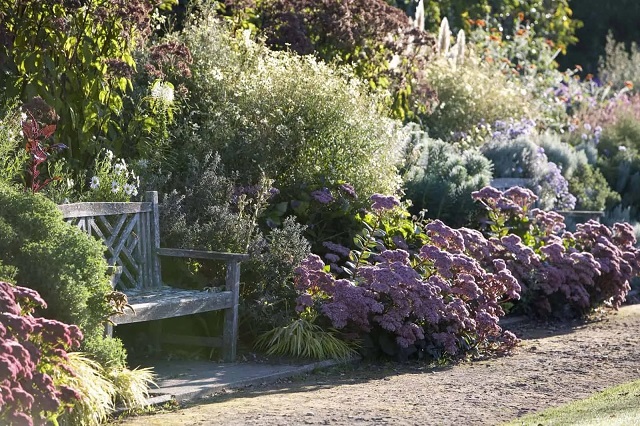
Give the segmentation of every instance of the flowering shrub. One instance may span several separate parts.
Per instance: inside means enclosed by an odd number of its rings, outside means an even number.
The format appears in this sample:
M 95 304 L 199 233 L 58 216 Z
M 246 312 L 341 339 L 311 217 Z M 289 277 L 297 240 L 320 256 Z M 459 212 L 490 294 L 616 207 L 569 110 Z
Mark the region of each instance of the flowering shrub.
M 193 60 L 191 67 L 192 77 L 185 81 L 197 113 L 176 115 L 174 154 L 184 151 L 201 157 L 212 151 L 219 153 L 227 173 L 237 172 L 243 184 L 254 184 L 263 174 L 275 180 L 275 186 L 283 192 L 307 186 L 317 189 L 349 182 L 360 196 L 366 197 L 375 192 L 394 192 L 400 183 L 396 172 L 404 139 L 404 133 L 399 123 L 385 117 L 379 110 L 379 105 L 360 81 L 349 77 L 348 71 L 321 63 L 309 56 L 300 57 L 289 52 L 272 52 L 265 46 L 250 39 L 249 33 L 236 37 L 232 36 L 211 10 L 199 14 L 194 14 L 178 38 L 188 47 Z M 184 164 L 177 164 L 176 171 L 181 172 Z
M 503 259 L 522 289 L 522 309 L 542 316 L 584 314 L 589 310 L 607 303 L 616 308 L 623 302 L 630 287 L 629 281 L 640 273 L 640 250 L 634 247 L 635 239 L 632 228 L 629 224 L 617 223 L 611 228 L 593 221 L 578 225 L 575 233 L 564 232 L 564 219 L 559 214 L 530 208 L 536 198 L 531 191 L 520 188 L 513 188 L 503 193 L 493 188 L 488 187 L 474 193 L 474 198 L 482 203 L 487 209 L 488 215 L 485 230 L 490 236 L 488 245 L 475 249 L 475 255 L 485 259 Z
M 504 314 L 499 302 L 519 295 L 518 283 L 499 260 L 489 270 L 481 267 L 477 261 L 468 255 L 462 232 L 451 229 L 438 220 L 426 225 L 426 234 L 431 240 L 413 255 L 402 249 L 388 249 L 375 235 L 383 234 L 378 228 L 366 233 L 361 250 L 349 253 L 356 263 L 347 266 L 351 267 L 351 277 L 339 279 L 326 270 L 324 262 L 316 255 L 309 256 L 297 270 L 296 287 L 300 293 L 298 300 L 298 310 L 314 309 L 326 316 L 334 328 L 351 330 L 360 334 L 367 333 L 377 337 L 377 343 L 390 354 L 418 352 L 423 356 L 425 351 L 436 357 L 445 354 L 457 356 L 471 350 L 487 350 L 510 347 L 517 341 L 510 332 L 503 333 L 497 323 L 498 317 Z M 372 199 L 373 216 L 383 215 L 385 211 L 400 204 L 394 198 L 375 195 Z M 392 336 L 397 347 L 389 348 L 384 345 L 385 336 Z M 484 238 L 476 232 L 475 237 Z
M 276 0 L 267 2 L 239 1 L 226 4 L 226 10 L 241 18 L 248 13 L 254 18 L 241 23 L 243 29 L 255 25 L 266 40 L 267 45 L 274 50 L 290 50 L 302 55 L 312 54 L 327 63 L 349 64 L 358 78 L 368 81 L 373 89 L 380 93 L 388 92 L 385 101 L 392 107 L 392 116 L 402 119 L 413 119 L 416 112 L 423 111 L 430 105 L 434 94 L 425 83 L 422 69 L 432 55 L 433 36 L 412 24 L 411 20 L 400 10 L 390 6 L 385 0 L 358 0 L 346 2 L 328 2 L 321 0 Z
M 569 191 L 569 184 L 562 174 L 559 166 L 548 160 L 543 147 L 536 145 L 532 138 L 536 136 L 530 125 L 521 130 L 521 124 L 500 122 L 493 125 L 496 129 L 493 133 L 491 141 L 482 146 L 481 151 L 494 164 L 494 177 L 504 178 L 508 177 L 529 179 L 529 185 L 538 196 L 538 204 L 542 209 L 571 210 L 575 207 L 576 199 Z
M 81 397 L 75 389 L 55 382 L 52 377 L 56 371 L 69 369 L 67 351 L 79 345 L 83 335 L 77 326 L 32 315 L 35 308 L 46 308 L 46 304 L 36 291 L 0 281 L 0 349 L 0 414 L 0 418 L 9 425 L 44 425 L 55 420 L 66 409 L 73 406 Z
M 129 201 L 134 197 L 138 195 L 138 190 L 140 183 L 139 178 L 129 167 L 124 159 L 117 159 L 111 150 L 104 150 L 96 157 L 93 169 L 93 174 L 88 183 L 88 190 L 82 196 L 83 201 L 105 201 L 120 202 Z
M 518 80 L 510 81 L 498 70 L 471 57 L 460 66 L 454 68 L 446 61 L 432 61 L 426 70 L 428 82 L 436 92 L 438 101 L 430 113 L 422 117 L 430 137 L 446 140 L 461 140 L 483 121 L 491 123 L 499 120 L 518 119 L 525 117 L 535 118 L 538 112 L 530 108 L 530 95 Z

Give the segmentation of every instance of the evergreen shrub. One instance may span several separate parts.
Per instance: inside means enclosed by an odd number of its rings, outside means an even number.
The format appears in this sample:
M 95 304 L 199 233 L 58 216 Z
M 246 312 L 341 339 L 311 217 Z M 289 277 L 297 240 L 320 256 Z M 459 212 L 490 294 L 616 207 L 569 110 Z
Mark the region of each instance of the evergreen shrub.
M 409 166 L 405 175 L 406 197 L 412 201 L 414 212 L 426 210 L 425 216 L 431 218 L 438 218 L 448 224 L 458 226 L 465 224 L 472 215 L 475 208 L 470 194 L 489 184 L 492 176 L 492 167 L 490 162 L 476 150 L 459 151 L 456 146 L 442 141 L 429 139 L 423 133 L 422 140 L 415 145 L 412 157 L 416 158 L 415 162 Z
M 104 296 L 112 290 L 107 274 L 107 266 L 104 257 L 104 246 L 98 241 L 64 222 L 55 204 L 39 194 L 22 193 L 0 184 L 0 258 L 5 268 L 12 267 L 15 280 L 27 287 L 38 291 L 49 307 L 43 313 L 48 317 L 79 326 L 85 336 L 83 348 L 104 365 L 109 363 L 124 365 L 125 353 L 120 341 L 112 338 L 103 337 L 104 322 L 110 313 L 110 307 Z

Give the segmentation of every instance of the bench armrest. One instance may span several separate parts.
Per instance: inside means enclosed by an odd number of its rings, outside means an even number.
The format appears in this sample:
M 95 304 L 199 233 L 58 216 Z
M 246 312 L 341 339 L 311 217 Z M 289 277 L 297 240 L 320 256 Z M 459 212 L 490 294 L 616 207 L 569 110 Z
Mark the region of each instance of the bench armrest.
M 227 261 L 241 261 L 249 259 L 250 256 L 247 254 L 209 251 L 201 250 L 182 249 L 170 248 L 157 248 L 156 253 L 160 256 L 181 257 L 185 258 L 204 259 Z

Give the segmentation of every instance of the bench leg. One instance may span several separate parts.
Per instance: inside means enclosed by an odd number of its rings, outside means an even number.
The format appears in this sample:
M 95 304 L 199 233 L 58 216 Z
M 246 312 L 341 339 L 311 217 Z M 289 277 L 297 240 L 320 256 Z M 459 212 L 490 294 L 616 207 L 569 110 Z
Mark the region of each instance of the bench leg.
M 104 336 L 107 337 L 113 337 L 113 324 L 112 324 L 109 322 L 107 322 L 104 327 Z
M 154 354 L 158 354 L 161 350 L 161 344 L 162 324 L 162 320 L 154 320 L 149 322 L 149 333 L 151 348 Z
M 236 357 L 237 340 L 238 330 L 239 285 L 240 275 L 240 263 L 237 261 L 229 261 L 227 264 L 226 279 L 226 289 L 232 293 L 232 306 L 225 310 L 225 317 L 223 335 L 223 357 L 225 362 L 234 362 Z

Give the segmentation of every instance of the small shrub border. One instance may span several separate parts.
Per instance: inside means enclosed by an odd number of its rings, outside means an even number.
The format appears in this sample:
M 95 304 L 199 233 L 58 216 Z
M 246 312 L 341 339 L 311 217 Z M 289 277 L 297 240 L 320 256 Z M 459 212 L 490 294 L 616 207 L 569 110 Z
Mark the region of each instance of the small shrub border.
M 354 239 L 355 249 L 344 248 L 344 253 L 326 255 L 329 266 L 317 255 L 311 254 L 296 270 L 297 309 L 302 315 L 319 314 L 334 328 L 348 336 L 363 339 L 388 355 L 403 358 L 413 355 L 436 358 L 459 357 L 471 353 L 508 351 L 518 342 L 516 336 L 499 328 L 498 319 L 505 314 L 504 305 L 515 301 L 524 312 L 540 316 L 579 316 L 605 304 L 617 309 L 624 302 L 632 277 L 640 275 L 640 249 L 635 247 L 635 237 L 630 224 L 618 223 L 611 228 L 594 221 L 579 225 L 574 233 L 564 231 L 564 219 L 560 214 L 530 208 L 537 198 L 529 189 L 515 188 L 502 192 L 490 186 L 473 193 L 474 198 L 488 210 L 483 232 L 466 228 L 454 229 L 437 220 L 413 228 L 422 238 L 398 234 L 388 226 L 392 218 L 402 214 L 399 200 L 377 194 L 371 197 L 372 207 L 363 222 L 365 229 Z M 418 249 L 409 249 L 408 239 L 425 243 Z M 332 251 L 339 245 L 328 243 L 327 247 Z

